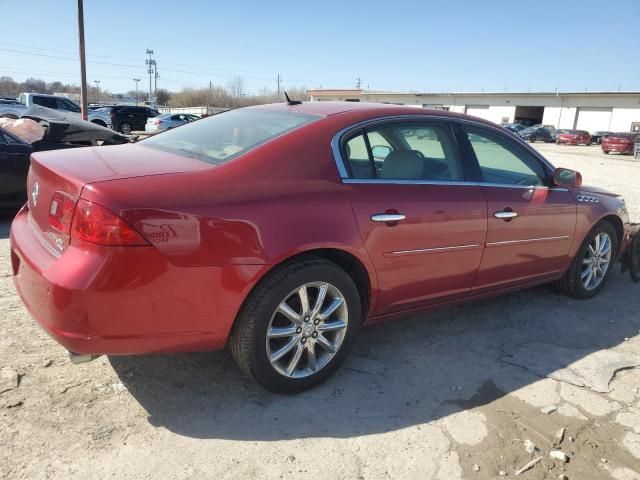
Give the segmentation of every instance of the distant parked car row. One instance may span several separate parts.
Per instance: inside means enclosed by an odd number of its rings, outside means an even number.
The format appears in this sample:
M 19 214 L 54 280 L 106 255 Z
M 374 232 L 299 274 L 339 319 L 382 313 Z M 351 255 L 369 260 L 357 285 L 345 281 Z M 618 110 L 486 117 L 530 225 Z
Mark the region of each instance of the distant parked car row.
M 597 131 L 592 134 L 585 130 L 569 129 L 557 129 L 551 125 L 547 125 L 539 124 L 528 127 L 520 123 L 510 123 L 501 125 L 506 129 L 519 136 L 526 141 L 533 143 L 539 141 L 550 143 L 554 142 L 560 145 L 584 145 L 589 146 L 593 144 L 601 145 L 602 151 L 606 154 L 613 152 L 625 154 L 633 154 L 634 150 L 634 144 L 640 143 L 640 133 L 630 133 L 624 132 L 616 133 L 608 131 Z

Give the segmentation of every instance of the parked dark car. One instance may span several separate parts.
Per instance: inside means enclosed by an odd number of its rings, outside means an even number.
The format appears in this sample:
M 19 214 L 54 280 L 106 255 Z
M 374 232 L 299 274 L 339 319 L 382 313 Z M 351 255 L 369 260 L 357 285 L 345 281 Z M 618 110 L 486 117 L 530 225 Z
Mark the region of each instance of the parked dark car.
M 101 145 L 114 145 L 128 143 L 127 138 L 107 128 L 44 107 L 34 106 L 27 110 L 22 117 L 36 121 L 43 127 L 45 132 L 43 138 L 30 144 L 10 133 L 5 129 L 0 128 L 0 213 L 4 214 L 16 212 L 27 200 L 26 188 L 28 171 L 30 164 L 30 156 L 33 152 Z
M 144 131 L 148 119 L 160 115 L 158 111 L 148 107 L 142 106 L 137 106 L 122 105 L 118 106 L 110 107 L 109 113 L 111 118 L 112 129 L 125 134 L 131 133 L 133 131 Z
M 612 133 L 601 139 L 601 149 L 606 154 L 613 152 L 630 155 L 634 153 L 634 147 L 635 143 L 640 143 L 640 133 L 620 132 L 622 133 Z
M 602 138 L 613 133 L 614 132 L 606 131 L 596 131 L 598 132 L 594 132 L 591 136 L 592 143 L 597 145 L 601 143 Z
M 505 128 L 509 130 L 514 133 L 517 133 L 527 128 L 528 127 L 520 123 L 509 123 L 511 124 L 507 124 L 501 125 Z
M 27 201 L 26 189 L 26 179 L 29 166 L 29 160 L 33 147 L 0 127 L 0 214 L 5 214 L 9 212 L 14 212 Z
M 533 143 L 540 140 L 544 141 L 546 143 L 550 143 L 555 142 L 553 138 L 550 131 L 544 127 L 529 127 L 517 133 L 524 139 L 524 140 Z

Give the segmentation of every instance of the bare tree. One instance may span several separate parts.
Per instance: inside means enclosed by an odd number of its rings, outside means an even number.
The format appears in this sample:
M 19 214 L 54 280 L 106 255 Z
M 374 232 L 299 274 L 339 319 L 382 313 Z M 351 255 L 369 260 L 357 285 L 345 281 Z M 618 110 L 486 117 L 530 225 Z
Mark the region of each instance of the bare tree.
M 235 77 L 229 81 L 227 85 L 229 93 L 233 99 L 237 101 L 241 101 L 245 95 L 245 80 L 241 77 Z

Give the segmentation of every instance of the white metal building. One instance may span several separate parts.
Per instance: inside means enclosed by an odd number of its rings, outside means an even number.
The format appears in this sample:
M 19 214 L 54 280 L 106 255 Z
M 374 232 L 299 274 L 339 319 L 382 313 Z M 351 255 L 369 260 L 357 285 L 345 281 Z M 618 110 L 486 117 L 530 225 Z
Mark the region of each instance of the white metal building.
M 640 131 L 640 92 L 552 92 L 516 93 L 401 93 L 361 90 L 323 90 L 309 90 L 312 101 L 345 101 L 382 103 L 449 110 L 476 116 L 501 124 L 519 121 L 552 125 L 557 128 L 580 129 L 592 132 L 601 130 L 619 132 Z

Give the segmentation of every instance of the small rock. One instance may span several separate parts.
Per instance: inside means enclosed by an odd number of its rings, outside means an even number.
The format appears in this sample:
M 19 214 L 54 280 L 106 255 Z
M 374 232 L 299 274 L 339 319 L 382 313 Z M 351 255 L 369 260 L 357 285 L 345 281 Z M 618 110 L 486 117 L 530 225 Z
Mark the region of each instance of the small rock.
M 575 442 L 575 437 L 571 436 L 567 437 L 569 438 L 570 442 Z
M 507 476 L 507 473 L 504 471 L 502 470 L 498 472 L 499 476 Z
M 19 385 L 20 377 L 18 373 L 14 370 L 10 368 L 5 367 L 0 370 L 0 394 L 7 391 L 17 388 Z
M 531 440 L 527 439 L 524 442 L 524 446 L 526 451 L 529 453 L 534 453 L 536 449 L 536 447 L 534 443 Z
M 558 476 L 558 480 L 569 480 L 569 477 L 565 474 L 561 474 Z
M 23 405 L 23 401 L 20 400 L 16 401 L 10 402 L 6 404 L 6 408 L 8 409 L 22 406 Z
M 51 359 L 47 359 L 43 361 L 41 365 L 42 368 L 47 368 L 51 366 L 53 362 L 52 361 Z
M 480 466 L 478 464 L 474 464 L 472 467 L 473 471 L 475 472 L 479 472 L 480 470 Z
M 561 444 L 564 438 L 566 430 L 566 428 L 562 427 L 556 432 L 555 439 L 555 443 L 559 445 L 560 444 Z
M 608 463 L 608 460 L 604 458 L 601 458 L 601 463 Z
M 569 456 L 563 452 L 559 450 L 553 450 L 549 452 L 549 457 L 553 458 L 553 459 L 561 461 L 565 463 L 569 461 Z
M 540 411 L 544 414 L 548 415 L 556 411 L 557 409 L 557 407 L 553 405 L 549 405 L 542 408 Z

